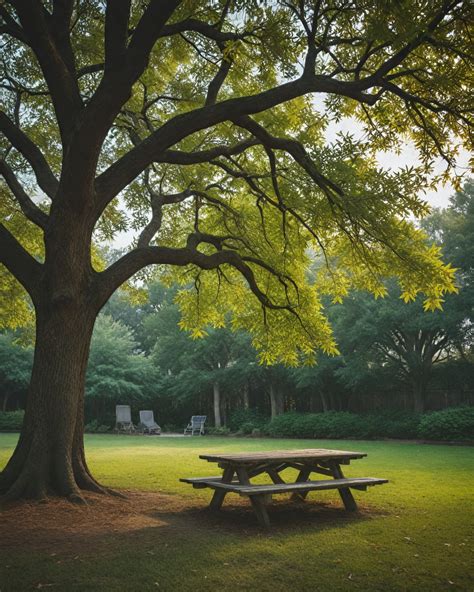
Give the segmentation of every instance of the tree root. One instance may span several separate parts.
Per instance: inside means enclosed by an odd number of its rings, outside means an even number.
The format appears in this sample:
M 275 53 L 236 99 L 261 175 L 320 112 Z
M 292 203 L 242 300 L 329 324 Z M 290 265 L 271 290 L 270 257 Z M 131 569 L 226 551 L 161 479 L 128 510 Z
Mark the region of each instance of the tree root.
M 82 496 L 76 493 L 73 493 L 67 496 L 67 500 L 72 503 L 78 505 L 88 505 L 86 499 Z
M 61 454 L 57 454 L 55 458 L 46 453 L 42 454 L 35 448 L 23 441 L 23 446 L 18 448 L 8 464 L 0 474 L 0 504 L 12 502 L 22 499 L 31 499 L 39 501 L 46 501 L 49 495 L 62 497 L 75 504 L 88 504 L 82 493 L 87 491 L 127 499 L 125 494 L 102 485 L 96 481 L 88 469 L 82 446 L 77 449 L 72 461 Z
M 85 458 L 81 457 L 74 462 L 73 464 L 75 479 L 78 486 L 81 490 L 90 491 L 96 493 L 127 499 L 126 495 L 113 489 L 100 485 L 91 474 L 86 463 Z
M 44 480 L 32 471 L 26 468 L 25 468 L 6 491 L 0 498 L 2 504 L 16 501 L 23 498 L 26 499 L 32 499 L 40 501 L 44 501 L 47 497 L 47 492 Z

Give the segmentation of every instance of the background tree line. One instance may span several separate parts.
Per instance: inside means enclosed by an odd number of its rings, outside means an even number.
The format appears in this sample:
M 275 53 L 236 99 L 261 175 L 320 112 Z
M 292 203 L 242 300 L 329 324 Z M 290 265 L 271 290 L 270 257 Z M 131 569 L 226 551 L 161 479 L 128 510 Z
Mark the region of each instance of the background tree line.
M 337 357 L 320 354 L 317 365 L 292 368 L 260 365 L 248 333 L 225 327 L 208 330 L 205 338 L 193 339 L 179 327 L 180 314 L 175 302 L 176 288 L 168 287 L 156 280 L 147 284 L 144 298 L 138 303 L 131 300 L 127 291 L 118 292 L 105 307 L 95 326 L 86 382 L 86 422 L 98 425 L 113 424 L 115 403 L 128 403 L 137 408 L 152 408 L 162 427 L 180 428 L 193 413 L 207 413 L 216 427 L 236 424 L 237 418 L 273 418 L 286 411 L 342 411 L 367 412 L 394 409 L 418 412 L 474 403 L 473 315 L 474 295 L 474 181 L 469 181 L 452 197 L 448 208 L 435 211 L 421 223 L 431 239 L 441 246 L 444 258 L 457 268 L 458 294 L 446 296 L 442 311 L 425 312 L 420 298 L 405 304 L 392 278 L 387 278 L 387 296 L 377 299 L 364 292 L 353 292 L 342 302 L 327 303 L 340 353 Z M 0 389 L 2 410 L 10 410 L 23 407 L 32 361 L 32 348 L 24 344 L 29 332 L 16 331 L 0 334 Z

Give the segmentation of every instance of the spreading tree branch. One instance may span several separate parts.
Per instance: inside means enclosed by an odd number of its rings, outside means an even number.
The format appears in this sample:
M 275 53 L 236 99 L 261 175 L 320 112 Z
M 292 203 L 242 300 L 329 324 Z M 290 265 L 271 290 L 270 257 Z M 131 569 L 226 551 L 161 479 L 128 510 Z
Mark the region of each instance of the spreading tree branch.
M 112 70 L 119 69 L 123 66 L 127 50 L 128 34 L 128 26 L 130 14 L 131 0 L 108 0 L 105 15 L 105 72 L 107 73 Z
M 158 246 L 150 246 L 142 248 L 137 248 L 129 252 L 103 272 L 98 275 L 100 300 L 105 302 L 116 289 L 141 269 L 151 264 L 164 265 L 168 264 L 178 266 L 195 265 L 202 269 L 208 270 L 215 269 L 223 265 L 230 265 L 240 272 L 247 282 L 253 294 L 257 297 L 264 307 L 275 310 L 292 310 L 289 305 L 280 305 L 273 303 L 259 287 L 252 269 L 245 263 L 237 252 L 232 250 L 223 250 L 207 255 L 193 248 L 173 248 Z
M 378 97 L 364 93 L 368 85 L 364 81 L 352 82 L 338 81 L 325 76 L 307 76 L 254 95 L 232 99 L 200 108 L 175 116 L 112 165 L 98 177 L 96 181 L 98 216 L 112 199 L 162 153 L 189 135 L 239 116 L 261 112 L 305 94 L 313 92 L 326 92 L 347 96 L 372 105 Z
M 21 284 L 34 300 L 38 286 L 43 266 L 30 255 L 4 225 L 0 223 L 0 261 Z
M 51 170 L 44 156 L 36 144 L 20 129 L 15 125 L 5 113 L 0 112 L 0 130 L 10 142 L 22 155 L 31 166 L 34 172 L 39 186 L 49 198 L 54 199 L 58 188 L 58 182 Z
M 155 162 L 172 164 L 189 165 L 210 162 L 221 156 L 227 157 L 237 155 L 243 152 L 249 148 L 259 144 L 258 139 L 249 139 L 236 144 L 233 146 L 217 146 L 208 150 L 187 152 L 176 150 L 167 150 L 157 156 Z
M 5 33 L 26 44 L 28 44 L 26 36 L 22 28 L 7 10 L 5 6 L 0 6 L 0 16 L 5 24 L 0 27 L 0 33 Z
M 192 32 L 200 34 L 204 37 L 215 41 L 222 44 L 229 41 L 235 41 L 242 40 L 252 35 L 252 32 L 246 31 L 241 33 L 226 31 L 222 31 L 219 23 L 211 24 L 199 20 L 197 19 L 190 18 L 171 24 L 168 24 L 161 29 L 159 36 L 161 37 L 165 37 L 187 32 Z
M 69 39 L 64 38 L 64 28 L 60 17 L 56 22 L 57 29 L 50 30 L 51 16 L 39 0 L 11 0 L 26 36 L 29 45 L 32 49 L 39 63 L 50 92 L 63 142 L 67 146 L 77 117 L 83 106 L 81 97 L 71 62 L 72 56 Z
M 25 216 L 31 221 L 44 230 L 47 228 L 48 222 L 48 215 L 40 209 L 29 197 L 21 185 L 10 166 L 2 159 L 0 159 L 0 173 L 4 178 L 7 184 L 20 206 Z

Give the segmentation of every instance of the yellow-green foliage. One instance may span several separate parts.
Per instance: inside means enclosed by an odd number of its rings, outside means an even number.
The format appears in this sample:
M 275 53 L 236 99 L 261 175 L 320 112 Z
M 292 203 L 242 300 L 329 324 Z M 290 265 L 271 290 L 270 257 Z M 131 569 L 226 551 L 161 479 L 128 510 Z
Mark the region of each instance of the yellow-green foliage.
M 439 0 L 286 3 L 243 1 L 237 3 L 181 1 L 169 23 L 195 18 L 211 26 L 222 19 L 220 31 L 238 33 L 241 38 L 217 42 L 193 30 L 156 40 L 147 67 L 136 83 L 104 143 L 97 170 L 101 172 L 163 125 L 205 105 L 207 93 L 222 60 L 232 66 L 219 89 L 217 103 L 259 94 L 301 77 L 314 7 L 320 7 L 313 43 L 318 52 L 310 78 L 340 82 L 377 79 L 363 89 L 364 95 L 335 91 L 307 94 L 268 108 L 255 106 L 249 113 L 254 121 L 275 137 L 299 142 L 308 153 L 296 163 L 290 151 L 258 145 L 226 159 L 186 166 L 167 163 L 159 154 L 147 173 L 140 174 L 111 202 L 96 225 L 96 239 L 112 240 L 120 230 L 139 232 L 150 220 L 150 186 L 155 195 L 196 191 L 195 196 L 163 207 L 161 226 L 151 244 L 172 248 L 186 248 L 188 236 L 196 231 L 218 237 L 224 250 L 236 251 L 255 278 L 254 295 L 241 275 L 229 264 L 208 272 L 191 265 L 163 271 L 168 281 L 182 285 L 177 298 L 183 314 L 181 326 L 197 338 L 210 326 L 222 326 L 228 317 L 232 326 L 250 331 L 263 363 L 312 363 L 319 348 L 329 354 L 338 352 L 322 305 L 326 296 L 338 303 L 352 288 L 369 290 L 376 298 L 385 296 L 385 279 L 397 278 L 406 302 L 422 293 L 427 312 L 441 307 L 444 295 L 455 290 L 452 268 L 441 260 L 439 252 L 409 220 L 425 216 L 429 209 L 420 194 L 443 179 L 458 183 L 454 166 L 460 143 L 472 148 L 472 129 L 467 118 L 472 106 L 472 75 L 467 3 L 461 2 L 431 31 L 431 19 L 447 4 Z M 61 147 L 51 100 L 40 93 L 25 94 L 25 131 L 46 155 L 55 174 L 60 177 Z M 72 42 L 78 68 L 104 62 L 104 10 L 101 2 L 87 1 L 72 30 Z M 237 144 L 253 136 L 230 114 L 226 121 L 192 132 L 170 148 L 189 153 Z M 5 57 L 10 74 L 30 88 L 46 84 L 30 50 L 10 37 Z M 380 151 L 401 151 L 409 141 L 417 152 L 416 165 L 394 171 L 383 170 L 376 161 Z M 328 126 L 351 116 L 365 134 L 339 134 L 328 143 Z M 102 77 L 101 71 L 80 78 L 80 89 L 88 104 Z M 1 288 L 10 302 L 21 303 L 21 289 L 3 274 Z M 129 30 L 136 26 L 147 3 L 133 2 Z M 11 165 L 28 184 L 28 166 L 13 153 Z M 404 60 L 380 74 L 379 68 L 403 49 Z M 219 248 L 203 241 L 196 247 L 208 256 Z M 39 236 L 27 227 L 14 233 L 22 239 Z M 19 303 L 16 323 L 23 323 L 29 310 Z M 17 215 L 2 212 L 10 229 Z M 41 240 L 30 249 L 35 256 L 41 256 Z M 434 163 L 440 155 L 445 161 L 441 174 Z M 11 98 L 7 111 L 14 113 L 14 102 Z
M 416 171 L 381 172 L 370 158 L 358 157 L 357 167 L 347 165 L 343 149 L 338 161 L 332 153 L 334 171 L 340 171 L 350 192 L 345 198 L 334 196 L 334 204 L 305 178 L 300 185 L 293 183 L 302 176 L 291 162 L 285 163 L 294 174 L 280 183 L 288 209 L 283 213 L 271 204 L 264 202 L 256 206 L 236 180 L 229 181 L 229 196 L 224 200 L 219 190 L 212 195 L 225 203 L 225 208 L 205 210 L 200 223 L 199 232 L 228 237 L 225 247 L 237 250 L 247 261 L 255 276 L 259 288 L 274 305 L 289 309 L 265 309 L 257 298 L 250 293 L 246 281 L 231 266 L 223 266 L 220 270 L 204 271 L 191 266 L 166 271 L 167 281 L 176 281 L 184 287 L 177 297 L 183 316 L 181 326 L 195 337 L 203 336 L 206 326 L 222 326 L 228 312 L 232 326 L 250 331 L 262 362 L 293 364 L 312 361 L 318 348 L 329 354 L 338 353 L 321 302 L 322 296 L 329 295 L 337 303 L 352 289 L 369 290 L 376 297 L 384 297 L 386 278 L 396 277 L 403 290 L 403 297 L 407 302 L 422 292 L 425 296 L 425 310 L 441 308 L 444 294 L 455 291 L 453 267 L 441 261 L 439 248 L 428 244 L 425 234 L 402 217 L 409 210 L 424 214 L 428 208 L 416 198 Z M 169 217 L 166 243 L 184 247 L 184 238 L 192 229 L 194 213 L 189 207 L 179 218 Z M 247 156 L 252 173 L 264 175 L 266 169 L 261 149 L 255 147 Z M 195 166 L 194 178 L 202 178 L 206 172 Z M 208 254 L 214 252 L 214 247 L 203 245 L 201 251 Z M 270 181 L 262 180 L 261 186 L 270 185 Z M 315 260 L 317 269 L 311 273 Z
M 0 264 L 0 329 L 25 327 L 34 324 L 34 314 L 31 301 L 21 285 L 9 272 L 4 266 Z M 25 249 L 38 259 L 42 258 L 44 249 L 40 229 L 26 220 L 19 209 L 9 197 L 6 191 L 2 188 L 0 195 L 0 217 L 8 229 L 18 238 Z

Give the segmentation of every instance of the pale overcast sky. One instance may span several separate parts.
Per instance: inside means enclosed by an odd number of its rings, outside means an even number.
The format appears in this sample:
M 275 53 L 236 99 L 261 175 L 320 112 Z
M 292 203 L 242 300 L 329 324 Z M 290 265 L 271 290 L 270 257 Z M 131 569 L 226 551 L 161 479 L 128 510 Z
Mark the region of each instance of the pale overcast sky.
M 418 164 L 417 153 L 415 148 L 407 144 L 404 150 L 399 154 L 392 152 L 381 153 L 378 159 L 381 166 L 388 169 L 395 169 Z M 329 123 L 327 130 L 326 137 L 329 142 L 335 139 L 336 134 L 341 132 L 353 134 L 356 138 L 362 136 L 363 132 L 359 123 L 353 119 L 348 118 L 336 123 Z M 447 184 L 443 186 L 441 184 L 437 189 L 422 193 L 420 197 L 427 201 L 433 207 L 439 207 L 444 208 L 448 206 L 450 197 L 455 191 L 451 184 Z M 463 150 L 458 157 L 457 168 L 459 173 L 468 172 L 469 166 L 469 153 Z M 441 157 L 437 162 L 435 168 L 436 172 L 440 172 L 445 168 Z

